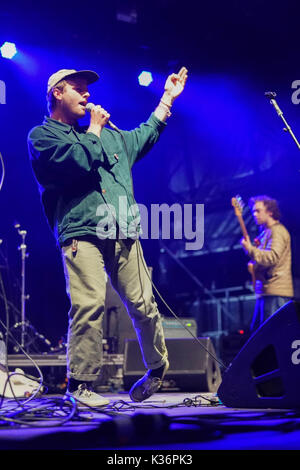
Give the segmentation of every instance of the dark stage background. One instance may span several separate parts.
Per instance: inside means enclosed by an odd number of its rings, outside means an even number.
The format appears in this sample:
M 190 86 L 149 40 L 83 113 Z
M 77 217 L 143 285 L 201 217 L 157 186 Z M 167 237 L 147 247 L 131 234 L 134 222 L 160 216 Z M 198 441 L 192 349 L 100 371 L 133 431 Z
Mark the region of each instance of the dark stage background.
M 182 240 L 143 240 L 143 246 L 148 264 L 153 267 L 153 280 L 178 316 L 196 318 L 199 335 L 208 332 L 233 332 L 240 328 L 247 328 L 254 303 L 246 266 L 247 260 L 239 245 L 240 229 L 231 206 L 231 197 L 239 193 L 246 203 L 251 195 L 265 193 L 279 199 L 284 223 L 291 232 L 293 248 L 293 269 L 296 291 L 299 297 L 300 185 L 300 153 L 289 134 L 283 131 L 283 123 L 264 95 L 266 91 L 276 91 L 278 103 L 295 134 L 300 138 L 300 106 L 292 102 L 292 83 L 300 78 L 299 55 L 299 5 L 296 1 L 272 2 L 259 0 L 201 2 L 158 0 L 146 1 L 110 0 L 77 4 L 66 2 L 44 7 L 39 4 L 28 7 L 26 2 L 11 2 L 0 7 L 0 42 L 13 41 L 20 50 L 14 60 L 0 59 L 0 79 L 6 83 L 6 104 L 0 104 L 1 136 L 0 149 L 5 165 L 5 180 L 0 196 L 1 271 L 10 305 L 10 324 L 18 322 L 20 306 L 20 238 L 14 226 L 17 221 L 27 232 L 26 292 L 30 297 L 26 304 L 26 314 L 31 323 L 55 345 L 66 334 L 68 302 L 65 291 L 59 252 L 42 212 L 37 188 L 28 159 L 26 139 L 30 129 L 41 122 L 46 112 L 45 90 L 48 77 L 60 68 L 92 69 L 98 72 L 102 78 L 91 88 L 91 101 L 100 104 L 111 112 L 112 120 L 122 129 L 133 128 L 148 117 L 158 103 L 167 75 L 185 65 L 189 71 L 189 79 L 185 90 L 175 103 L 166 129 L 156 147 L 134 167 L 135 192 L 137 201 L 148 206 L 152 203 L 205 204 L 205 241 L 202 250 L 186 251 Z M 143 70 L 151 70 L 155 81 L 148 87 L 140 87 L 136 77 Z M 257 233 L 247 207 L 244 217 L 252 237 Z M 218 313 L 218 299 L 226 296 L 226 309 Z M 160 303 L 162 314 L 169 316 L 168 310 Z M 5 319 L 2 303 L 0 317 Z

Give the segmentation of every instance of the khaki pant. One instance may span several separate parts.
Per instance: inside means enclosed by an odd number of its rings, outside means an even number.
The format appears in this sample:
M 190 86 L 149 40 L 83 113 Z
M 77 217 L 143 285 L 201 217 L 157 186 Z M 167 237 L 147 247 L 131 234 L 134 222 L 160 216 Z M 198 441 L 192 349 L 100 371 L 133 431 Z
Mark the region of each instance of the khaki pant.
M 80 380 L 94 381 L 99 375 L 102 363 L 102 324 L 106 292 L 106 276 L 105 271 L 110 278 L 112 285 L 118 293 L 126 306 L 135 328 L 146 368 L 153 369 L 160 367 L 166 362 L 167 355 L 161 319 L 153 294 L 151 282 L 142 253 L 142 248 L 139 241 L 123 240 L 92 240 L 79 239 L 62 248 L 63 262 L 66 281 L 66 286 L 70 301 L 67 358 L 68 377 Z

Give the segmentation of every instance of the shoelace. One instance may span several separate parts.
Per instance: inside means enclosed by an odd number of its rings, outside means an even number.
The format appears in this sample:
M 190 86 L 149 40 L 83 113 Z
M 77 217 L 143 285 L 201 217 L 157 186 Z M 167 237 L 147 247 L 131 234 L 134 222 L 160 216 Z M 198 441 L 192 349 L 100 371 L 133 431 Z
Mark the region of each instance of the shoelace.
M 88 397 L 90 397 L 92 395 L 92 391 L 88 388 L 86 384 L 80 384 L 78 388 L 79 391 L 79 395 L 84 395 Z
M 155 386 L 160 386 L 162 382 L 162 380 L 157 377 L 149 377 L 147 383 L 146 381 L 144 389 L 142 393 L 144 395 Z

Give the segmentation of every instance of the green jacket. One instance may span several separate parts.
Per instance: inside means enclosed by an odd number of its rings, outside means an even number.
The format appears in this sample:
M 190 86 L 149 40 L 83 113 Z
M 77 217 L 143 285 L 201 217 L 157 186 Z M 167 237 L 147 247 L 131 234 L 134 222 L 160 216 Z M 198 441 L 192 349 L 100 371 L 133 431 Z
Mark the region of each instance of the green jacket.
M 139 212 L 135 213 L 130 208 L 136 205 L 133 192 L 131 170 L 133 164 L 150 150 L 159 137 L 166 124 L 158 119 L 152 113 L 148 120 L 132 131 L 123 131 L 117 132 L 103 127 L 100 139 L 94 134 L 86 132 L 86 127 L 72 126 L 47 117 L 41 126 L 34 127 L 28 134 L 28 147 L 33 171 L 39 186 L 43 207 L 50 226 L 54 232 L 57 240 L 61 246 L 67 239 L 88 235 L 99 236 L 98 232 L 99 226 L 106 226 L 106 236 L 111 236 L 113 229 L 109 222 L 112 218 L 116 220 L 122 233 L 132 226 L 132 222 L 137 221 L 135 231 L 139 232 Z M 128 211 L 120 209 L 125 201 Z

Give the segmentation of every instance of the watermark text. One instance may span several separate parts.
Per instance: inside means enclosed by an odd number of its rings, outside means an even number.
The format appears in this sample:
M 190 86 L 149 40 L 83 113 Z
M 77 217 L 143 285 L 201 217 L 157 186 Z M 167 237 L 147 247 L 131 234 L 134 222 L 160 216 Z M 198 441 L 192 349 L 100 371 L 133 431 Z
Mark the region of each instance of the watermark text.
M 6 104 L 6 85 L 4 81 L 0 80 L 0 104 Z
M 101 204 L 97 207 L 96 214 L 99 219 L 96 230 L 98 238 L 103 239 L 110 238 L 115 240 L 117 236 L 122 239 L 126 238 L 158 239 L 168 240 L 173 239 L 185 241 L 185 250 L 199 250 L 203 247 L 204 241 L 204 204 L 182 204 L 176 203 L 169 205 L 165 203 L 161 204 L 151 204 L 150 210 L 147 206 L 140 204 L 136 204 L 128 205 L 128 199 L 124 196 L 119 196 L 118 206 L 107 204 Z

